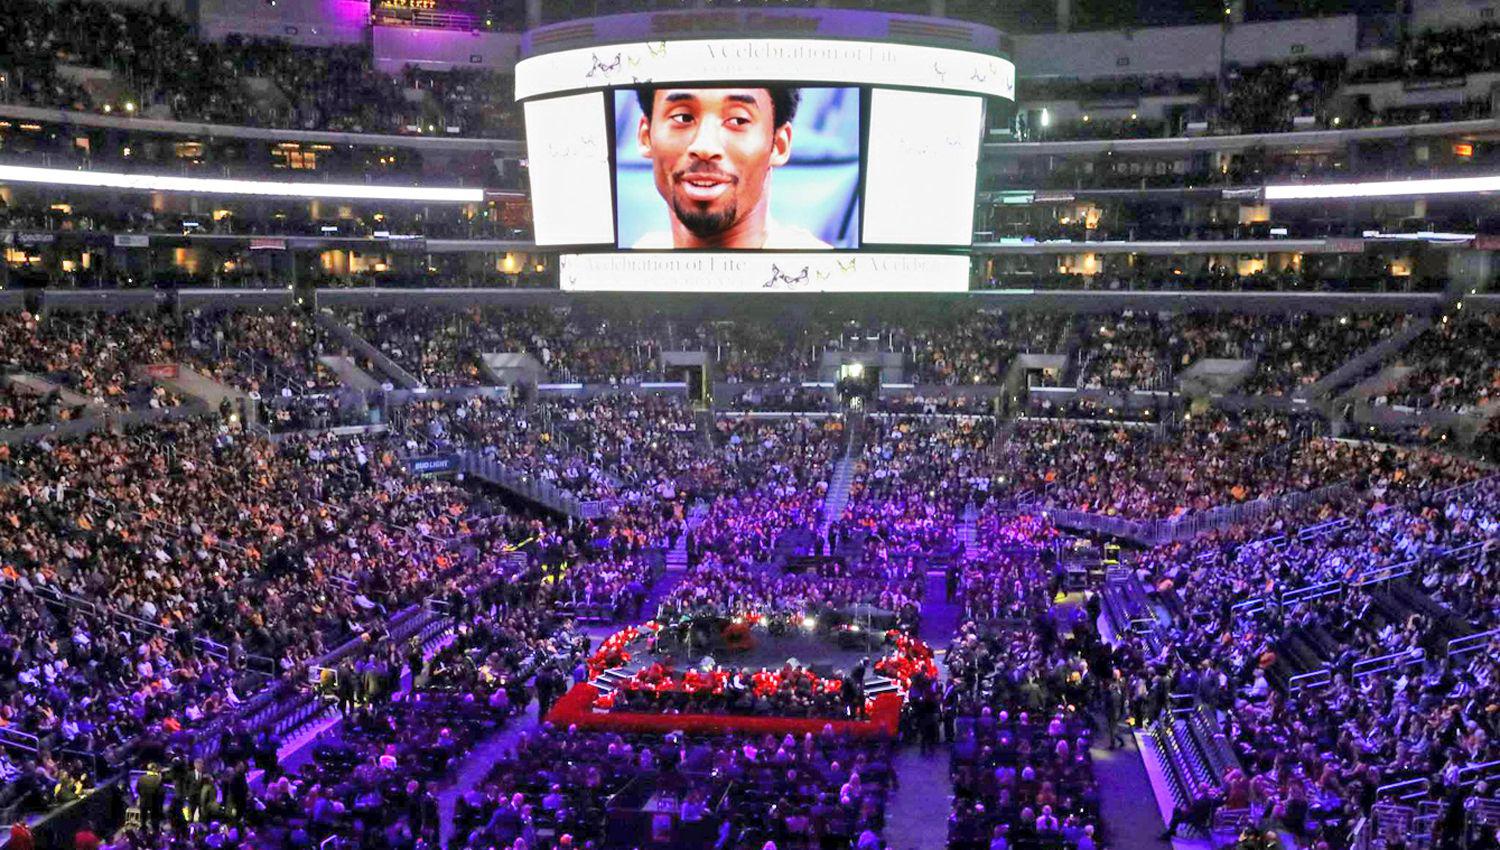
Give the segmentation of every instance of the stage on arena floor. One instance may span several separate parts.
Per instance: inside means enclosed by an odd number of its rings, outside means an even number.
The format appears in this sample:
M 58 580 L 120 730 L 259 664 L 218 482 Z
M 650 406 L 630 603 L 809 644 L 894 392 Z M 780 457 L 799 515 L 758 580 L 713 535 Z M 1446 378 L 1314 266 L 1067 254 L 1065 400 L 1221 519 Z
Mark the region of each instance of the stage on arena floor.
M 819 733 L 828 726 L 840 733 L 863 738 L 895 737 L 904 700 L 903 687 L 874 669 L 891 647 L 884 632 L 849 626 L 828 627 L 796 618 L 769 628 L 762 624 L 696 621 L 697 628 L 656 628 L 656 624 L 623 630 L 604 642 L 592 661 L 589 681 L 576 685 L 551 709 L 546 719 L 555 724 L 598 730 L 663 733 L 678 730 L 695 733 L 739 732 L 785 734 Z M 746 674 L 794 668 L 836 684 L 855 670 L 864 670 L 865 717 L 855 719 L 824 714 L 785 716 L 770 712 L 640 712 L 608 707 L 613 692 L 638 672 L 657 665 L 671 671 L 742 671 Z

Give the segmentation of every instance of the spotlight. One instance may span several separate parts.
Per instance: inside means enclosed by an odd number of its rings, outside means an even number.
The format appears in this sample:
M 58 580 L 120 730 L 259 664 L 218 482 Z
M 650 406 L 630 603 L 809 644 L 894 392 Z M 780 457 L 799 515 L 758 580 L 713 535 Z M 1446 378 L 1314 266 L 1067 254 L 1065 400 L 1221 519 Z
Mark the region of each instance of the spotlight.
M 817 623 L 815 617 L 807 616 L 802 620 L 802 624 L 805 629 L 810 630 L 815 629 Z

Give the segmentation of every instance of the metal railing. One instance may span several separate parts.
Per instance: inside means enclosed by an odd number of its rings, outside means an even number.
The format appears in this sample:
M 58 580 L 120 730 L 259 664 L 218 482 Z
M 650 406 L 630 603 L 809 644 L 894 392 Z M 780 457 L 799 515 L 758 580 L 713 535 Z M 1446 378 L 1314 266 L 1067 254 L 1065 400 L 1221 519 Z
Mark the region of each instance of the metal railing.
M 1452 639 L 1448 645 L 1448 656 L 1453 657 L 1463 657 L 1471 653 L 1485 648 L 1492 640 L 1500 639 L 1500 628 Z
M 1287 590 L 1278 590 L 1271 594 L 1251 597 L 1234 604 L 1232 610 L 1239 615 L 1255 614 L 1272 604 L 1287 608 L 1292 608 L 1304 603 L 1327 597 L 1340 595 L 1352 588 L 1361 588 L 1393 581 L 1411 575 L 1418 563 L 1417 558 L 1393 564 L 1368 568 L 1345 580 L 1338 579 L 1320 582 Z
M 1095 533 L 1109 535 L 1153 546 L 1189 540 L 1209 532 L 1259 521 L 1274 511 L 1298 509 L 1309 505 L 1342 499 L 1352 492 L 1347 485 L 1340 483 L 1311 490 L 1255 500 L 1194 513 L 1178 518 L 1162 520 L 1137 520 L 1073 510 L 1050 510 L 1034 504 L 1028 507 L 1043 512 L 1057 524 Z
M 1426 652 L 1419 647 L 1360 660 L 1352 664 L 1351 673 L 1356 680 L 1395 669 L 1421 665 L 1426 659 Z M 1451 639 L 1447 644 L 1446 656 L 1453 659 L 1461 659 L 1487 647 L 1490 641 L 1500 637 L 1500 628 L 1488 631 Z M 1293 691 L 1326 686 L 1332 683 L 1334 669 L 1330 663 L 1322 667 L 1290 678 L 1288 682 L 1288 689 Z
M 461 472 L 498 485 L 524 498 L 575 518 L 594 519 L 612 511 L 619 505 L 616 499 L 581 500 L 551 482 L 514 470 L 497 460 L 475 452 L 461 452 L 459 456 L 459 468 Z

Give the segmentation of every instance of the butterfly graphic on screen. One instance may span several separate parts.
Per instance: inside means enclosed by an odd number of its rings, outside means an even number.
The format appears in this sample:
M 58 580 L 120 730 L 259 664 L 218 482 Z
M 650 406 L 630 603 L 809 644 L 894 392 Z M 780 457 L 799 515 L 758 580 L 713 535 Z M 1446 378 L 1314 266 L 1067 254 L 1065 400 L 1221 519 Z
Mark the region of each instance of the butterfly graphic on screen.
M 647 48 L 651 55 L 655 57 L 661 57 L 667 52 L 667 45 L 666 41 L 660 41 L 654 44 L 648 43 Z
M 854 272 L 857 266 L 857 258 L 851 258 L 847 263 L 843 261 L 836 261 L 837 264 L 841 272 L 847 273 Z
M 982 83 L 987 82 L 988 76 L 980 73 L 979 69 L 976 69 L 971 75 L 971 80 L 977 82 Z
M 606 63 L 600 60 L 597 54 L 591 54 L 593 65 L 585 77 L 592 78 L 597 73 L 608 75 L 618 69 L 622 61 L 622 55 L 617 52 L 610 63 Z
M 781 271 L 778 265 L 773 264 L 771 268 L 771 275 L 769 279 L 762 287 L 767 288 L 773 288 L 779 285 L 790 286 L 796 286 L 807 282 L 810 274 L 809 266 L 804 266 L 796 276 L 789 275 Z

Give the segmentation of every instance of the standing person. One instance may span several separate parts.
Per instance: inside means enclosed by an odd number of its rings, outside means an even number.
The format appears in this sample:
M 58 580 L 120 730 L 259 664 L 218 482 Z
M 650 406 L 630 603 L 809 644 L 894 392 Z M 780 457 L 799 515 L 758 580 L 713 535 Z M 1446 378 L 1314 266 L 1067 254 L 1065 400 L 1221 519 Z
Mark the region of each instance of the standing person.
M 535 687 L 538 706 L 538 720 L 545 720 L 555 698 L 553 668 L 549 665 L 539 670 L 535 678 Z
M 176 785 L 176 790 L 180 798 L 186 820 L 190 823 L 198 821 L 202 811 L 202 802 L 205 796 L 205 786 L 212 788 L 212 781 L 204 769 L 204 762 L 200 759 L 195 759 L 191 768 Z
M 159 767 L 154 761 L 148 764 L 146 772 L 137 780 L 136 787 L 141 821 L 151 834 L 159 832 L 164 810 L 164 779 Z
M 1106 726 L 1106 732 L 1110 739 L 1109 749 L 1122 748 L 1126 746 L 1126 742 L 1121 733 L 1121 725 L 1124 715 L 1126 697 L 1123 684 L 1119 679 L 1115 679 L 1106 687 L 1104 695 L 1104 710 Z
M 940 702 L 943 736 L 948 742 L 953 742 L 956 738 L 956 718 L 958 713 L 960 693 L 958 682 L 950 678 L 944 686 Z
M 347 715 L 351 713 L 355 704 L 356 684 L 356 669 L 352 661 L 346 658 L 335 674 L 338 700 L 341 713 Z
M 229 805 L 237 822 L 243 821 L 249 810 L 250 789 L 248 777 L 248 765 L 242 761 L 237 761 L 228 777 L 226 791 Z

